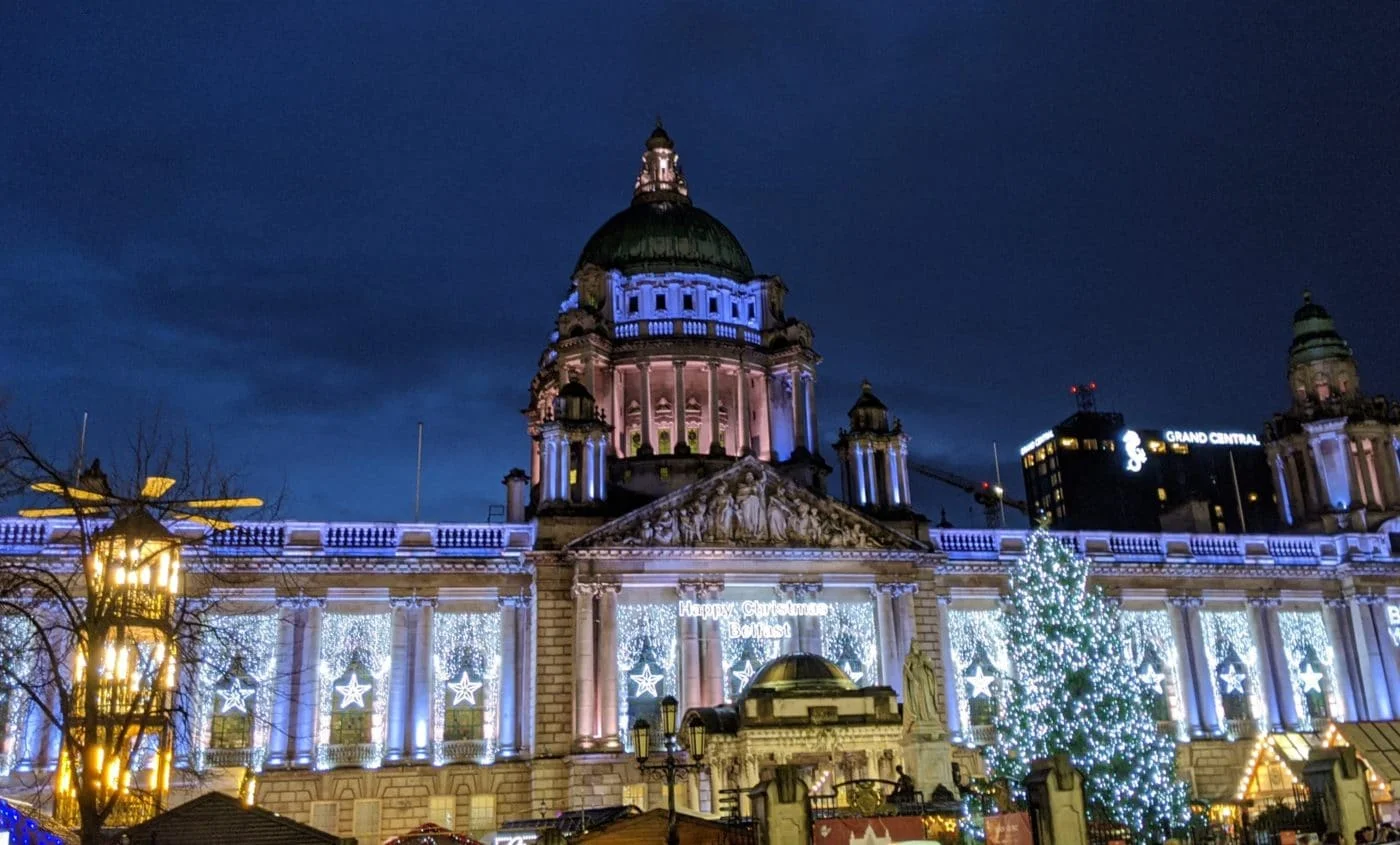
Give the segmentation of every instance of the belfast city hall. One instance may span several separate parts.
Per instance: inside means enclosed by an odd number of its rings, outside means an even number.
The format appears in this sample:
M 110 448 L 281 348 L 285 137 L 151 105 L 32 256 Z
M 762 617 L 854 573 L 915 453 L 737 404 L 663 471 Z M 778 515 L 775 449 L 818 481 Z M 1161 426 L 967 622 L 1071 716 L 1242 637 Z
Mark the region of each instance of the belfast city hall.
M 824 401 L 850 405 L 848 423 L 835 435 L 817 430 L 818 355 L 810 326 L 788 312 L 788 284 L 755 271 L 735 235 L 694 203 L 674 142 L 659 125 L 647 140 L 630 202 L 584 245 L 528 391 L 519 468 L 501 467 L 505 520 L 472 524 L 246 522 L 201 534 L 189 522 L 173 527 L 190 571 L 186 590 L 217 594 L 208 645 L 181 666 L 184 729 L 173 743 L 169 804 L 212 789 L 233 792 L 255 775 L 258 805 L 363 844 L 427 820 L 511 842 L 500 832 L 571 809 L 665 805 L 664 789 L 638 772 L 631 729 L 640 719 L 659 725 L 662 698 L 677 698 L 682 718 L 707 724 L 709 751 L 676 800 L 701 817 L 733 811 L 777 766 L 797 766 L 812 791 L 856 777 L 894 778 L 907 761 L 901 726 L 907 655 L 922 652 L 933 665 L 932 708 L 946 731 L 958 778 L 982 773 L 981 748 L 993 743 L 1004 682 L 1015 674 L 1002 619 L 1010 566 L 1026 550 L 1029 531 L 933 525 L 910 495 L 910 437 L 870 383 L 825 390 Z M 1289 750 L 1349 736 L 1376 764 L 1386 740 L 1364 731 L 1400 718 L 1400 556 L 1390 545 L 1400 526 L 1400 413 L 1394 403 L 1361 393 L 1356 359 L 1323 306 L 1309 301 L 1295 314 L 1277 415 L 1259 428 L 1282 530 L 1271 534 L 1055 531 L 1120 606 L 1136 671 L 1156 690 L 1158 727 L 1178 740 L 1179 772 L 1201 801 L 1230 802 L 1296 776 Z M 5 706 L 0 773 L 5 793 L 26 800 L 62 766 L 58 734 L 33 706 Z M 79 556 L 72 518 L 0 519 L 0 555 L 72 566 Z M 1054 472 L 1055 438 L 1033 446 Z M 1390 803 L 1388 779 L 1376 779 L 1377 805 Z

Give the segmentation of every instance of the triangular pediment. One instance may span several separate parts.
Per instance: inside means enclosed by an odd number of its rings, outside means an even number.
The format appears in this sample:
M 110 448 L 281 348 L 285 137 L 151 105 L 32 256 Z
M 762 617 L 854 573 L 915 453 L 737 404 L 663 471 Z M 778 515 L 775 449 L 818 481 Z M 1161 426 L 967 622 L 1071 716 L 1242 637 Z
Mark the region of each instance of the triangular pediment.
M 697 481 L 574 540 L 568 547 L 575 550 L 617 547 L 665 548 L 706 548 L 771 547 L 813 549 L 881 549 L 920 550 L 920 543 L 883 525 L 842 504 L 798 486 L 758 459 L 748 456 L 719 474 Z

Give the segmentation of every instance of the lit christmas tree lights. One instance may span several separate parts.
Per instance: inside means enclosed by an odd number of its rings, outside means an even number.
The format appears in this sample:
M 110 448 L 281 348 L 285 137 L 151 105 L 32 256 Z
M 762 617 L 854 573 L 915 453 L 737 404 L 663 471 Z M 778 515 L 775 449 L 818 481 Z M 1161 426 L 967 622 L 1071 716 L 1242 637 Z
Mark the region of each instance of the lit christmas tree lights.
M 1018 782 L 1028 774 L 1030 761 L 1066 752 L 1085 776 L 1085 795 L 1092 812 L 1142 834 L 1160 836 L 1187 819 L 1187 789 L 1175 773 L 1175 746 L 1171 738 L 1159 732 L 1153 714 L 1152 691 L 1127 659 L 1119 609 L 1087 584 L 1088 562 L 1063 546 L 1044 529 L 1033 533 L 1027 554 L 1015 565 L 1011 603 L 1005 620 L 1015 677 L 1007 679 L 1006 707 L 997 724 L 998 742 L 986 752 L 991 771 Z

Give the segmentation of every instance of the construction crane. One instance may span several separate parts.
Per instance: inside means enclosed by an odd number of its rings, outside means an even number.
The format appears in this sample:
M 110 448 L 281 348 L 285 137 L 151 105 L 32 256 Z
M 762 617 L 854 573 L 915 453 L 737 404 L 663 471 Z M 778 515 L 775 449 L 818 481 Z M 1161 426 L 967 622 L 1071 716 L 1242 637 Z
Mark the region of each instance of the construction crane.
M 1030 506 L 1023 501 L 1006 497 L 1004 488 L 990 482 L 977 482 L 952 472 L 912 461 L 907 465 L 915 472 L 957 488 L 972 495 L 975 501 L 984 507 L 987 528 L 1004 528 L 1003 508 L 1010 508 L 1030 517 Z

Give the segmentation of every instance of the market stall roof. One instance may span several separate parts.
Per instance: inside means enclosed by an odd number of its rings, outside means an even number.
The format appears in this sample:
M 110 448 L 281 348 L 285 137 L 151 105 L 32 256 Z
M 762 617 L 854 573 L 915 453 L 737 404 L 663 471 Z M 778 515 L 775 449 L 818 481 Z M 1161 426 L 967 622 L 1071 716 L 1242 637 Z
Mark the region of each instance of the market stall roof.
M 653 845 L 667 841 L 668 813 L 663 809 L 654 809 L 635 816 L 624 818 L 571 840 L 574 845 Z M 684 845 L 726 845 L 732 838 L 732 829 L 723 823 L 679 812 L 677 822 L 678 841 Z
M 1400 723 L 1400 721 L 1363 721 L 1346 723 L 1336 723 L 1329 727 L 1327 736 L 1329 745 L 1345 744 L 1354 747 L 1376 776 L 1382 783 L 1400 785 Z M 1330 736 L 1334 730 L 1337 736 Z
M 384 841 L 383 845 L 483 845 L 480 841 L 465 834 L 457 833 L 433 823 L 424 823 L 401 835 L 391 837 Z
M 355 840 L 340 837 L 259 807 L 246 807 L 235 797 L 219 792 L 210 792 L 179 805 L 145 822 L 127 829 L 124 834 L 130 845 L 152 845 L 170 843 L 197 843 L 201 845 L 341 845 L 355 845 Z

